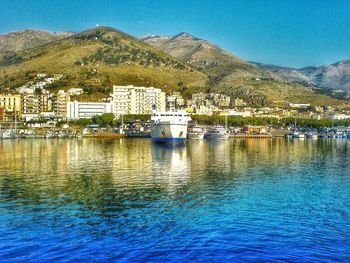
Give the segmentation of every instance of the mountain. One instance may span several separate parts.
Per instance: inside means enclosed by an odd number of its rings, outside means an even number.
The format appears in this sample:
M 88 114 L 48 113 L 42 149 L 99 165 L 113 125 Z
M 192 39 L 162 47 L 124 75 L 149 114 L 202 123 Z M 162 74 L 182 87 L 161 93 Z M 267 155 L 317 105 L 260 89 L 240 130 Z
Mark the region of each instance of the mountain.
M 36 30 L 26 29 L 28 30 L 23 30 L 0 35 L 0 55 L 9 52 L 16 52 L 36 47 L 45 44 L 61 39 L 71 36 L 74 33 L 68 32 L 52 32 L 40 30 Z
M 40 45 L 17 51 L 0 52 L 0 92 L 11 92 L 16 88 L 32 81 L 37 81 L 36 77 L 37 73 L 56 74 L 64 74 L 61 79 L 46 87 L 51 90 L 75 88 L 82 87 L 85 92 L 78 100 L 96 100 L 104 98 L 110 94 L 113 85 L 127 85 L 152 86 L 161 88 L 165 91 L 180 91 L 186 98 L 196 92 L 218 92 L 229 95 L 233 98 L 241 98 L 253 106 L 278 105 L 284 105 L 288 102 L 307 102 L 317 105 L 330 104 L 343 105 L 344 101 L 331 98 L 318 89 L 303 84 L 280 81 L 276 74 L 258 65 L 245 61 L 213 44 L 187 33 L 181 33 L 175 36 L 148 36 L 142 40 L 110 27 L 97 27 Z
M 255 64 L 263 69 L 270 71 L 273 74 L 277 76 L 284 81 L 289 82 L 294 82 L 305 83 L 315 85 L 321 88 L 329 90 L 340 90 L 349 93 L 350 91 L 350 60 L 344 60 L 339 62 L 329 65 L 318 67 L 307 67 L 299 69 L 276 66 L 272 65 L 262 64 L 257 63 Z
M 257 105 L 283 104 L 290 101 L 301 102 L 306 101 L 314 104 L 335 103 L 339 103 L 325 95 L 323 91 L 310 87 L 307 76 L 303 81 L 298 81 L 305 75 L 292 69 L 288 74 L 288 78 L 295 77 L 286 83 L 286 76 L 278 74 L 269 67 L 264 67 L 260 64 L 246 61 L 222 49 L 214 44 L 185 32 L 172 36 L 146 35 L 142 40 L 188 64 L 192 65 L 208 75 L 208 90 L 214 92 L 220 92 L 229 95 L 234 98 L 241 98 L 250 104 Z
M 145 36 L 142 40 L 177 58 L 183 62 L 194 66 L 202 70 L 208 74 L 212 84 L 218 84 L 221 82 L 226 82 L 231 79 L 236 79 L 256 77 L 263 77 L 265 72 L 255 65 L 247 62 L 238 57 L 233 55 L 217 46 L 217 45 L 212 44 L 206 40 L 201 39 L 186 32 L 183 32 L 174 36 Z
M 101 93 L 105 95 L 111 92 L 112 84 L 129 84 L 160 87 L 167 91 L 172 90 L 178 90 L 186 93 L 189 89 L 194 90 L 203 90 L 208 77 L 203 73 L 190 66 L 138 39 L 115 29 L 107 27 L 97 27 L 53 42 L 0 57 L 0 87 L 7 88 L 12 88 L 22 85 L 31 80 L 39 72 L 50 74 L 60 73 L 65 76 L 61 81 L 51 86 L 53 88 L 83 87 L 90 92 L 92 97 L 96 93 Z

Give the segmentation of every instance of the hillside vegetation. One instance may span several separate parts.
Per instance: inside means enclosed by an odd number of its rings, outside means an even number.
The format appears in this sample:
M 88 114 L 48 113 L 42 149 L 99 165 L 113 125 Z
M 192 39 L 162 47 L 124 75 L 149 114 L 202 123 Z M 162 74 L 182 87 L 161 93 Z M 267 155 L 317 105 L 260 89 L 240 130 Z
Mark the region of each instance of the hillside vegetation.
M 120 85 L 129 84 L 160 87 L 165 90 L 179 90 L 185 92 L 189 89 L 203 90 L 207 81 L 207 76 L 189 65 L 184 64 L 178 60 L 129 35 L 110 28 L 94 28 L 64 39 L 30 49 L 14 53 L 9 57 L 0 57 L 0 87 L 11 89 L 23 84 L 33 79 L 36 73 L 42 72 L 50 74 L 62 73 L 65 77 L 51 88 L 92 87 L 99 91 L 107 87 L 105 93 L 110 92 L 113 84 Z
M 146 37 L 143 41 L 113 28 L 105 27 L 98 27 L 83 32 L 55 39 L 48 43 L 36 42 L 23 50 L 15 48 L 11 51 L 0 52 L 0 92 L 10 92 L 15 88 L 31 81 L 36 81 L 36 73 L 57 74 L 63 74 L 63 78 L 46 87 L 51 90 L 75 88 L 83 88 L 85 93 L 76 99 L 89 100 L 95 100 L 105 97 L 112 92 L 112 85 L 127 85 L 150 86 L 158 87 L 167 92 L 172 91 L 180 91 L 187 97 L 196 92 L 219 92 L 229 95 L 233 98 L 241 98 L 251 105 L 256 106 L 262 106 L 275 104 L 284 106 L 288 102 L 307 102 L 319 105 L 327 104 L 334 105 L 345 105 L 349 102 L 334 99 L 323 92 L 306 85 L 282 81 L 270 71 L 235 56 L 215 45 L 186 33 L 182 33 L 173 37 Z M 36 34 L 42 35 L 42 31 L 32 31 L 30 36 L 21 34 L 23 38 L 35 39 Z M 12 38 L 11 33 L 3 36 L 3 39 Z

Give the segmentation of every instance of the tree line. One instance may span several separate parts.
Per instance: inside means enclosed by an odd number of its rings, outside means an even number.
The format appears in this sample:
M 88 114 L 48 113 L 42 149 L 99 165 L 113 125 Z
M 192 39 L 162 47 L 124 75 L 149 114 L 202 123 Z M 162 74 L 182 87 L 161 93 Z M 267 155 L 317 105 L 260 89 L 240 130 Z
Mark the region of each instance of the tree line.
M 292 126 L 296 124 L 297 127 L 314 128 L 320 128 L 340 126 L 350 126 L 350 119 L 340 120 L 335 120 L 323 119 L 319 120 L 315 119 L 297 118 L 289 117 L 277 119 L 278 118 L 263 118 L 253 117 L 231 116 L 227 116 L 227 123 L 229 127 L 241 127 L 247 125 L 267 126 L 270 125 L 278 127 Z M 70 122 L 76 125 L 83 127 L 92 124 L 96 124 L 100 126 L 113 126 L 122 124 L 122 117 L 117 118 L 113 113 L 106 113 L 99 116 L 95 116 L 90 119 L 83 118 Z M 201 125 L 225 125 L 225 116 L 221 116 L 215 115 L 211 116 L 205 115 L 191 115 L 192 122 Z M 134 114 L 128 114 L 123 116 L 123 121 L 124 123 L 136 121 L 149 121 L 151 116 L 150 115 Z

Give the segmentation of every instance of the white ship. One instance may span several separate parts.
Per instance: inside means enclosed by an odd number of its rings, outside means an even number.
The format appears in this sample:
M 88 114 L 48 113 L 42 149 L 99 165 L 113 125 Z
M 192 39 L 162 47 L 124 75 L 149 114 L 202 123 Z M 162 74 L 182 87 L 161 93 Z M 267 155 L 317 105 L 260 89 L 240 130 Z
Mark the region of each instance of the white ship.
M 188 133 L 188 138 L 191 139 L 195 139 L 200 140 L 204 138 L 204 134 L 205 134 L 203 129 L 197 126 L 196 126 L 189 128 Z
M 229 136 L 229 134 L 225 128 L 221 126 L 215 126 L 217 127 L 212 127 L 208 129 L 205 135 L 206 138 L 209 139 L 220 139 L 227 140 Z
M 151 137 L 153 141 L 163 143 L 182 143 L 186 140 L 187 136 L 187 129 L 188 123 L 191 119 L 189 115 L 185 111 L 167 112 L 161 112 L 153 111 L 151 118 Z
M 4 131 L 2 135 L 2 138 L 5 139 L 14 139 L 16 137 L 15 132 L 15 131 L 11 129 L 8 129 Z

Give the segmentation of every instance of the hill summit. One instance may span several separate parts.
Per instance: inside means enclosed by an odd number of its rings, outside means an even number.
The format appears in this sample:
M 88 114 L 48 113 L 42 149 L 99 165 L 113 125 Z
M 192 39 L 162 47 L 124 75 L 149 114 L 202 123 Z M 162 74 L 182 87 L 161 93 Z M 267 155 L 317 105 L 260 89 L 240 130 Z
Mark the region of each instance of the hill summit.
M 185 64 L 173 57 L 136 38 L 118 30 L 108 27 L 97 27 L 70 36 L 65 38 L 29 49 L 0 56 L 0 65 L 2 69 L 0 73 L 0 82 L 2 87 L 11 88 L 25 84 L 35 73 L 44 72 L 51 74 L 59 73 L 65 75 L 65 79 L 59 83 L 60 88 L 77 87 L 93 87 L 96 91 L 101 90 L 107 94 L 113 84 L 125 85 L 130 84 L 145 86 L 156 86 L 168 90 L 180 90 L 184 92 L 191 88 L 203 88 L 207 80 L 207 76 L 190 65 Z

